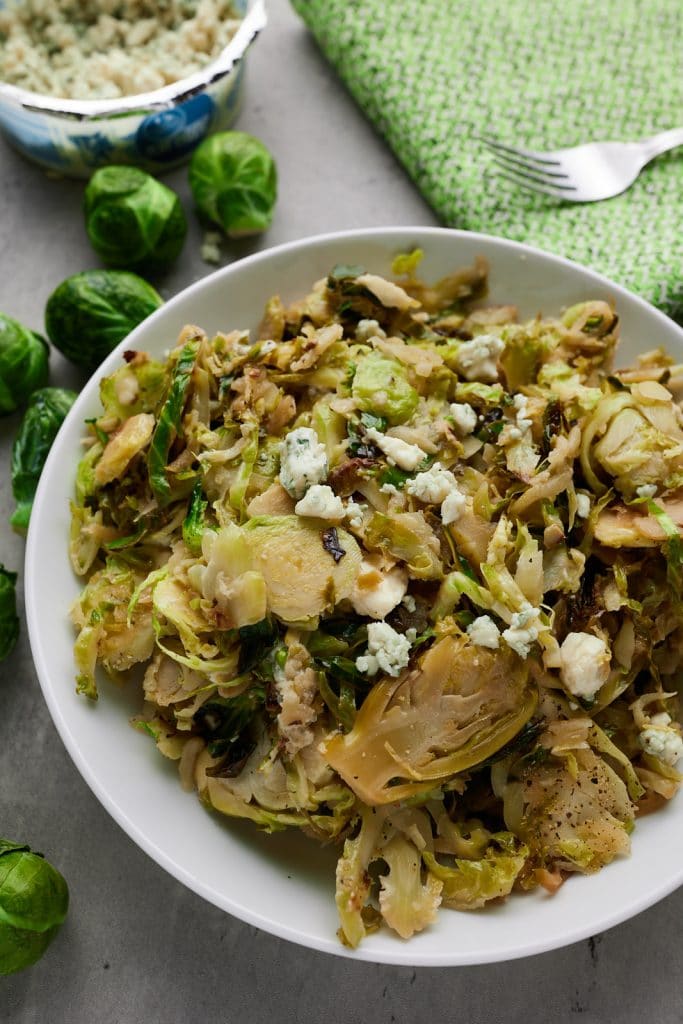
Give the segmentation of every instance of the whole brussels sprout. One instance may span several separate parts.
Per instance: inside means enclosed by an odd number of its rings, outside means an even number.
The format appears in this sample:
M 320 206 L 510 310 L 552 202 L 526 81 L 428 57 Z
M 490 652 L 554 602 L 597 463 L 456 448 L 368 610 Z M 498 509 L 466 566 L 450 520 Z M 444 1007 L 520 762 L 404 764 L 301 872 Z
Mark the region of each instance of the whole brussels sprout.
M 86 187 L 84 201 L 87 234 L 93 247 L 105 264 L 114 267 L 143 268 L 155 269 L 165 267 L 174 261 L 181 251 L 187 231 L 187 223 L 179 197 L 170 189 L 139 168 L 113 165 L 97 170 Z
M 16 592 L 15 587 L 17 574 L 6 569 L 0 563 L 0 662 L 8 657 L 14 648 L 19 634 L 19 620 L 16 607 Z
M 73 363 L 89 370 L 96 368 L 115 346 L 148 316 L 163 304 L 163 300 L 152 286 L 133 273 L 119 270 L 94 270 L 76 274 L 68 278 L 58 286 L 48 299 L 45 316 L 46 328 L 50 341 Z
M 189 183 L 199 212 L 210 221 L 219 224 L 229 237 L 238 237 L 262 232 L 270 225 L 277 194 L 277 175 L 275 163 L 269 151 L 258 139 L 244 132 L 221 132 L 205 139 L 194 152 L 189 166 Z
M 49 348 L 47 342 L 37 334 L 31 331 L 12 318 L 0 313 L 0 415 L 7 415 L 23 405 L 34 390 L 44 386 L 48 379 Z
M 65 918 L 68 910 L 69 895 L 67 884 L 62 875 L 38 853 L 31 852 L 30 847 L 0 838 L 0 975 L 7 975 L 23 969 L 36 962 L 43 954 Z
M 39 478 L 53 442 L 62 423 L 77 396 L 75 392 L 65 389 L 50 387 L 33 392 L 13 444 L 11 462 L 12 489 L 17 506 L 10 520 L 12 526 L 19 534 L 27 530 Z

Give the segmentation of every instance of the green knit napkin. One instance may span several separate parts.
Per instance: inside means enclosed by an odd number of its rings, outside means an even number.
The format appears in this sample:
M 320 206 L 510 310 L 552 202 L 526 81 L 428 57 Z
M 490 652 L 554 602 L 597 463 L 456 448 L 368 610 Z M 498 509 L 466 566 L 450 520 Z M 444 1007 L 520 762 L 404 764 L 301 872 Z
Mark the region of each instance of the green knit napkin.
M 291 0 L 362 109 L 387 140 L 427 200 L 447 225 L 518 239 L 593 267 L 653 302 L 683 322 L 683 148 L 656 159 L 623 196 L 593 204 L 571 204 L 526 192 L 505 180 L 475 134 L 486 131 L 509 143 L 542 150 L 598 139 L 632 140 L 683 124 L 683 79 L 680 42 L 683 37 L 683 3 L 679 0 Z

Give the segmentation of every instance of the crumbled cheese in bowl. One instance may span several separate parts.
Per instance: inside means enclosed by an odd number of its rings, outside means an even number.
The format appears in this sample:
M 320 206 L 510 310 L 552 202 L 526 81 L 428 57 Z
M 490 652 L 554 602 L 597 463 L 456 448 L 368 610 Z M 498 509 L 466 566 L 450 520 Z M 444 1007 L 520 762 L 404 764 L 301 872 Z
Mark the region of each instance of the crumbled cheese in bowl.
M 336 495 L 328 485 L 315 484 L 309 488 L 301 499 L 296 504 L 295 509 L 296 515 L 322 519 L 330 521 L 339 522 L 344 518 L 345 510 L 341 498 Z
M 500 645 L 500 632 L 496 624 L 490 616 L 484 615 L 476 618 L 467 628 L 467 632 L 470 638 L 475 645 L 485 647 L 491 649 L 498 649 Z
M 472 433 L 477 425 L 477 413 L 469 403 L 451 403 L 450 408 L 450 413 L 457 431 L 464 437 Z
M 457 369 L 467 381 L 479 381 L 489 383 L 496 381 L 498 377 L 497 359 L 504 349 L 505 345 L 502 339 L 494 335 L 482 334 L 469 341 L 463 342 L 458 349 L 455 360 Z
M 318 439 L 314 429 L 301 427 L 287 434 L 281 444 L 280 482 L 290 496 L 298 499 L 302 498 L 309 487 L 323 482 L 328 476 L 328 464 L 325 447 Z
M 457 486 L 455 478 L 452 472 L 443 468 L 439 462 L 435 462 L 428 470 L 419 473 L 412 479 L 407 481 L 405 488 L 407 493 L 425 503 L 439 504 L 444 501 L 448 494 Z
M 561 665 L 560 674 L 563 683 L 570 693 L 591 701 L 610 675 L 610 655 L 608 647 L 602 638 L 586 632 L 570 632 L 563 642 L 560 648 Z
M 358 670 L 372 676 L 380 670 L 391 676 L 397 677 L 408 664 L 410 653 L 410 640 L 405 636 L 399 633 L 388 624 L 384 622 L 373 622 L 368 625 L 368 646 L 367 651 L 356 659 L 356 666 Z
M 425 453 L 419 446 L 407 442 L 401 439 L 383 433 L 372 427 L 366 430 L 366 435 L 369 440 L 376 444 L 387 457 L 388 462 L 406 471 L 414 471 L 425 460 Z
M 240 21 L 230 0 L 34 0 L 19 3 L 12 2 L 0 10 L 0 80 L 40 94 L 73 99 L 109 99 L 152 91 L 184 78 L 202 69 L 219 55 L 237 31 Z

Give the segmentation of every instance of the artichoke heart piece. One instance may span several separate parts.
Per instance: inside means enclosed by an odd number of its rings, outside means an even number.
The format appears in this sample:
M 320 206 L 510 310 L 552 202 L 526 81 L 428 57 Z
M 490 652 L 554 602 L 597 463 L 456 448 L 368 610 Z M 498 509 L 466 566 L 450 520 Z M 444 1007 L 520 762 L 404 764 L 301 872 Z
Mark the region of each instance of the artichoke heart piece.
M 430 790 L 438 783 L 485 760 L 510 741 L 530 718 L 537 705 L 537 692 L 529 685 L 527 665 L 509 650 L 491 651 L 473 646 L 463 637 L 445 636 L 428 651 L 418 669 L 396 680 L 386 678 L 377 683 L 363 704 L 350 733 L 335 735 L 326 743 L 325 759 L 367 805 L 379 805 L 406 799 Z
M 265 578 L 268 609 L 285 623 L 309 622 L 351 594 L 361 563 L 361 551 L 355 539 L 343 529 L 337 528 L 339 547 L 344 553 L 337 561 L 325 550 L 321 530 L 297 516 L 258 516 L 249 521 L 245 528 L 245 534 L 257 568 Z

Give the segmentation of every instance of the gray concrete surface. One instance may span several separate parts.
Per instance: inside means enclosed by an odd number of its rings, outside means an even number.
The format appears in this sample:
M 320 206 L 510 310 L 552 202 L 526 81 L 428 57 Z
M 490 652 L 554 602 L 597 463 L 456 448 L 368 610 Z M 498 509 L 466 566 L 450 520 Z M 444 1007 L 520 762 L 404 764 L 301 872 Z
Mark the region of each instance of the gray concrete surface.
M 31 843 L 57 863 L 70 883 L 72 901 L 68 921 L 43 960 L 30 970 L 0 981 L 0 1020 L 18 1024 L 175 1024 L 253 1022 L 318 1022 L 350 1024 L 457 1020 L 461 1024 L 576 1022 L 583 1024 L 672 1024 L 683 1020 L 680 983 L 683 891 L 613 931 L 563 950 L 513 963 L 464 969 L 409 969 L 354 963 L 295 947 L 234 920 L 185 889 L 142 853 L 106 814 L 77 773 L 54 730 L 37 683 L 24 627 L 14 656 L 0 666 L 0 834 Z M 270 0 L 271 23 L 253 52 L 240 127 L 259 135 L 276 153 L 282 183 L 273 229 L 255 244 L 260 247 L 327 230 L 368 225 L 435 224 L 435 218 L 335 79 L 285 0 Z M 0 144 L 0 308 L 39 329 L 47 294 L 68 274 L 95 265 L 80 215 L 82 185 L 51 180 Z M 200 232 L 194 225 L 181 262 L 161 286 L 169 296 L 207 272 L 198 255 Z M 16 421 L 0 423 L 0 523 L 6 523 L 10 507 L 9 452 Z M 0 562 L 20 569 L 24 545 L 6 526 L 0 528 Z M 78 382 L 56 357 L 52 380 Z M 187 199 L 185 172 L 178 171 L 168 180 Z M 249 246 L 234 246 L 233 259 Z

